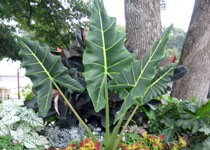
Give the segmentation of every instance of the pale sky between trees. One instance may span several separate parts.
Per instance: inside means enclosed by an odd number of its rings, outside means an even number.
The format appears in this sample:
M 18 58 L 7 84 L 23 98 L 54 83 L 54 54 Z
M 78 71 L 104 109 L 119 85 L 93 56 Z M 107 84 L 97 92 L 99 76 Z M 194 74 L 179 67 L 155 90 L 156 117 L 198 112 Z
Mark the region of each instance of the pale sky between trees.
M 188 28 L 190 22 L 193 9 L 194 3 L 195 0 L 166 0 L 166 10 L 163 10 L 161 13 L 162 26 L 166 26 L 165 27 L 169 26 L 173 23 L 175 27 L 183 29 L 186 32 Z M 123 25 L 125 25 L 124 12 L 124 0 L 104 0 L 104 3 L 106 8 L 109 15 L 117 18 L 117 23 Z
M 188 28 L 190 22 L 193 9 L 194 3 L 195 0 L 166 0 L 166 10 L 162 11 L 161 16 L 162 22 L 162 26 L 164 26 L 166 27 L 172 24 L 173 23 L 175 27 L 183 29 L 186 32 Z M 124 0 L 104 0 L 105 6 L 109 15 L 117 18 L 117 22 L 118 24 L 125 25 L 124 12 Z M 17 71 L 17 68 L 19 68 L 20 64 L 19 62 L 13 63 L 10 62 L 12 61 L 7 62 L 5 58 L 3 61 L 0 61 L 0 74 L 7 74 L 12 75 L 10 74 L 16 75 Z M 24 74 L 24 70 L 22 68 L 21 70 L 21 74 Z

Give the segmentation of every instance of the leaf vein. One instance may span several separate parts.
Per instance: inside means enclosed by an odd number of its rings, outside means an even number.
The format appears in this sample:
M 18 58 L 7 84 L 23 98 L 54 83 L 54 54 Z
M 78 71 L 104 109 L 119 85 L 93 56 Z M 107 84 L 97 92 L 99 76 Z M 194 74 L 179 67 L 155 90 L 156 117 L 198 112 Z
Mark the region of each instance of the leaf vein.
M 89 40 L 86 40 L 95 46 L 101 49 L 102 49 L 104 48 L 99 45 Z
M 45 50 L 45 54 L 43 59 L 42 62 L 43 64 L 45 60 L 46 59 L 48 50 Z
M 107 27 L 108 28 L 104 30 L 104 34 L 106 32 L 114 25 L 115 21 L 114 21 Z
M 82 91 L 78 88 L 73 86 L 73 85 L 65 83 L 56 79 L 55 80 L 55 81 L 62 84 L 72 88 L 73 89 L 77 89 L 78 91 Z
M 105 74 L 102 82 L 103 83 L 101 83 L 99 91 L 97 100 L 96 101 L 96 106 L 98 107 L 99 103 L 100 99 L 99 101 L 101 95 L 101 91 L 103 88 L 102 89 L 103 84 L 105 81 L 104 82 L 105 78 Z
M 124 61 L 126 61 L 126 60 L 131 58 L 132 57 L 134 56 L 132 54 L 131 56 L 121 60 L 110 66 L 107 68 L 109 69 L 119 64 Z
M 39 71 L 37 72 L 27 73 L 27 75 L 31 75 L 38 74 L 45 73 L 45 71 Z
M 101 64 L 97 63 L 88 63 L 85 65 L 96 65 L 104 68 L 105 67 Z
M 49 100 L 50 94 L 52 87 L 52 83 L 50 83 L 50 85 L 47 96 L 47 100 L 45 104 L 45 111 L 47 109 L 47 105 Z
M 100 73 L 102 74 L 99 74 L 96 76 L 89 79 L 88 80 L 88 81 L 98 78 L 105 73 Z
M 123 39 L 124 39 L 125 36 L 124 35 L 122 36 L 114 43 L 108 48 L 105 50 L 108 51 L 116 45 Z
M 52 65 L 49 71 L 49 73 L 50 73 L 52 69 L 53 69 L 55 64 L 56 64 L 59 59 L 58 57 L 56 60 Z

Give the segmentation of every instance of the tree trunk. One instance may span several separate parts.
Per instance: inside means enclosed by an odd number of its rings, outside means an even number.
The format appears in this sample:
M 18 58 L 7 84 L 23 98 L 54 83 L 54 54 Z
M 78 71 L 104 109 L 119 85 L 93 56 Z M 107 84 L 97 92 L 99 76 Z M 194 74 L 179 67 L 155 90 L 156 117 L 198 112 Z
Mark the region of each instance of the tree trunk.
M 152 47 L 152 45 L 156 39 L 160 36 L 161 32 L 161 28 L 160 7 L 160 0 L 125 0 L 125 11 L 126 29 L 127 39 L 126 46 L 129 46 L 128 45 L 133 47 L 136 54 L 136 59 L 140 59 L 143 54 Z
M 176 81 L 173 85 L 173 90 L 171 95 L 179 99 L 185 99 L 190 98 L 193 96 L 195 96 L 197 100 L 202 99 L 206 99 L 207 96 L 210 83 L 210 1 L 208 0 L 196 0 L 190 25 L 189 29 L 187 33 L 182 52 L 180 60 L 180 64 L 185 66 L 188 68 L 188 72 L 186 76 L 180 80 Z

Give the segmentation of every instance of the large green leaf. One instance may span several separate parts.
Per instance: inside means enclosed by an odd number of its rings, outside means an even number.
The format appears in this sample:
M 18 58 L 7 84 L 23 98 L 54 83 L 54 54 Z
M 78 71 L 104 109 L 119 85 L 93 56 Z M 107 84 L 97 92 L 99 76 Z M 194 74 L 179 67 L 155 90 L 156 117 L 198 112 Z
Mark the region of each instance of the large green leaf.
M 142 103 L 144 104 L 151 100 L 152 99 L 158 96 L 160 96 L 166 93 L 167 85 L 170 81 L 171 83 L 171 79 L 173 75 L 174 70 L 177 64 L 178 63 L 174 63 L 174 64 L 167 65 L 163 67 L 158 68 L 156 75 L 153 79 L 150 85 L 145 92 L 143 96 L 143 101 Z
M 83 58 L 83 62 L 85 70 L 85 74 L 84 75 L 86 79 L 87 85 L 87 89 L 90 97 L 91 97 L 96 113 L 105 107 L 105 87 L 109 76 L 111 79 L 114 74 L 119 74 L 122 70 L 122 68 L 127 68 L 131 63 L 133 59 L 134 55 L 129 53 L 124 46 L 125 34 L 116 31 L 116 19 L 108 16 L 104 7 L 103 0 L 95 0 L 93 9 L 89 24 L 89 30 L 88 34 L 86 38 L 86 47 Z
M 52 96 L 52 86 L 56 84 L 65 87 L 71 92 L 77 91 L 78 92 L 82 92 L 84 89 L 82 85 L 80 83 L 73 79 L 69 76 L 67 68 L 63 66 L 61 62 L 61 58 L 59 56 L 55 56 L 51 54 L 48 46 L 44 47 L 40 46 L 38 42 L 29 40 L 25 38 L 18 38 L 18 42 L 20 46 L 20 50 L 19 55 L 21 55 L 23 59 L 23 61 L 22 66 L 26 68 L 26 76 L 30 78 L 33 83 L 33 88 L 37 91 L 38 97 L 38 101 L 37 101 L 39 108 L 39 110 L 44 118 L 47 114 L 51 106 Z
M 113 80 L 109 83 L 109 88 L 116 91 L 124 101 L 120 110 L 116 115 L 116 117 L 115 121 L 119 119 L 126 110 L 128 109 L 135 103 L 138 105 L 143 105 L 145 100 L 143 96 L 146 96 L 147 102 L 149 97 L 154 97 L 151 95 L 151 96 L 147 94 L 149 92 L 154 95 L 160 95 L 157 93 L 162 93 L 154 87 L 162 81 L 163 82 L 165 76 L 171 71 L 167 72 L 166 70 L 166 74 L 161 75 L 156 78 L 153 77 L 155 77 L 156 69 L 157 65 L 163 57 L 164 55 L 165 49 L 172 27 L 171 25 L 163 34 L 154 44 L 151 49 L 152 50 L 147 51 L 140 61 L 134 61 L 133 65 L 128 69 L 124 70 L 119 74 L 114 76 Z M 161 86 L 161 89 L 165 89 L 163 88 L 167 86 Z M 152 93 L 150 92 L 153 91 Z

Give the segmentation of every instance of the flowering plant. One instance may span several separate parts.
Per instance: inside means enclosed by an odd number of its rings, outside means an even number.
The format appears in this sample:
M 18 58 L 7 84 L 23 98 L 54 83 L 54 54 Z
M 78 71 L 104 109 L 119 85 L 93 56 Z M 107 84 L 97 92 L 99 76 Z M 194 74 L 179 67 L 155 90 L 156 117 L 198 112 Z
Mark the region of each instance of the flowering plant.
M 133 141 L 133 143 L 128 144 L 128 138 L 132 136 L 123 136 L 122 139 L 121 143 L 118 145 L 118 149 L 121 150 L 169 150 L 167 149 L 174 150 L 178 150 L 186 146 L 186 138 L 179 137 L 179 141 L 167 144 L 166 144 L 163 142 L 164 136 L 165 135 L 161 134 L 159 136 L 151 134 L 147 134 L 147 132 L 142 133 L 144 134 L 138 136 L 138 141 Z M 74 142 L 63 148 L 59 148 L 51 147 L 45 150 L 100 150 L 104 149 L 104 145 L 102 143 L 104 142 L 97 142 L 92 140 L 88 138 L 86 138 L 81 141 L 77 142 Z M 128 132 L 128 134 L 134 134 L 130 132 L 131 133 Z
M 179 137 L 179 141 L 175 143 L 166 144 L 163 142 L 164 136 L 165 135 L 161 134 L 158 136 L 151 134 L 147 134 L 147 132 L 145 132 L 141 135 L 143 136 L 139 136 L 138 141 L 136 143 L 132 144 L 126 144 L 126 140 L 129 140 L 125 138 L 123 142 L 119 145 L 121 148 L 121 150 L 166 150 L 168 149 L 173 150 L 177 150 L 181 148 L 186 146 L 186 139 L 181 137 Z M 126 137 L 128 137 L 127 135 Z
M 83 139 L 82 141 L 76 142 L 70 144 L 66 147 L 62 148 L 58 149 L 60 148 L 50 147 L 46 150 L 102 150 L 101 145 L 101 143 L 99 142 L 94 141 L 88 138 Z

